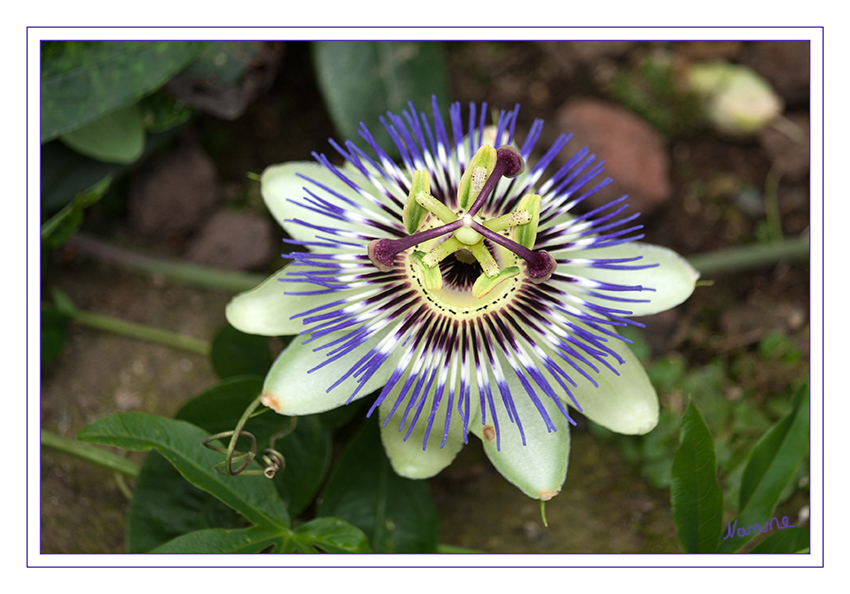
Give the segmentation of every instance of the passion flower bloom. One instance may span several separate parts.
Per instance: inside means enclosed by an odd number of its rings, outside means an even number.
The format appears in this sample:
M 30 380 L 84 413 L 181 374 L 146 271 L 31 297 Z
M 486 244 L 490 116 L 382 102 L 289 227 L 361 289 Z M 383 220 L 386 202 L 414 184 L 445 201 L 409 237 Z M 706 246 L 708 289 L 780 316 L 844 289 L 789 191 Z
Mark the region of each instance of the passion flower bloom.
M 379 413 L 383 445 L 397 474 L 426 479 L 448 466 L 472 433 L 482 441 L 487 455 L 498 471 L 530 497 L 546 500 L 558 493 L 566 477 L 569 449 L 570 406 L 614 432 L 643 435 L 657 424 L 659 400 L 644 371 L 616 329 L 640 324 L 629 318 L 664 311 L 689 297 L 699 274 L 671 250 L 642 243 L 637 214 L 627 215 L 626 196 L 578 215 L 573 209 L 612 180 L 598 179 L 604 167 L 585 147 L 559 165 L 552 164 L 570 140 L 564 133 L 534 162 L 530 161 L 544 124 L 537 119 L 521 144 L 514 137 L 519 108 L 501 112 L 493 125 L 485 126 L 487 107 L 472 104 L 465 123 L 458 103 L 452 105 L 445 120 L 434 99 L 431 117 L 414 109 L 381 120 L 402 162 L 397 165 L 364 125 L 360 131 L 366 150 L 349 141 L 330 144 L 346 161 L 337 167 L 323 154 L 314 154 L 316 162 L 297 162 L 269 167 L 262 175 L 262 193 L 267 206 L 289 235 L 291 263 L 254 289 L 236 296 L 227 307 L 228 322 L 244 332 L 271 336 L 301 334 L 278 356 L 265 381 L 262 402 L 282 415 L 304 415 L 326 411 L 372 394 L 368 414 Z

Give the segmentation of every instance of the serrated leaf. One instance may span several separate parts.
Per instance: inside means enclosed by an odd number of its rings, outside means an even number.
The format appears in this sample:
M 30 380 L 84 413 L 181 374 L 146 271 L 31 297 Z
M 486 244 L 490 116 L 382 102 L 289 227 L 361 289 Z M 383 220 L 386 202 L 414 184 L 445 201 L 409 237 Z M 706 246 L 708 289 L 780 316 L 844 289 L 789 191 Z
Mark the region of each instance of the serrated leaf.
M 797 468 L 808 453 L 809 441 L 809 398 L 808 385 L 803 385 L 794 397 L 794 407 L 791 413 L 765 434 L 754 447 L 742 477 L 740 493 L 740 511 L 737 517 L 738 525 L 751 533 L 746 536 L 730 538 L 722 542 L 718 551 L 724 553 L 736 551 L 752 538 L 755 532 L 748 528 L 767 523 L 770 519 L 782 493 L 795 476 Z
M 248 528 L 236 529 L 210 529 L 193 532 L 176 538 L 149 552 L 164 554 L 234 554 L 257 553 L 265 550 L 273 546 L 278 547 L 289 535 L 288 531 L 261 526 L 253 526 Z
M 112 163 L 129 164 L 139 159 L 144 150 L 145 134 L 139 107 L 135 104 L 109 113 L 81 127 L 61 135 L 60 140 L 69 147 L 82 154 L 100 161 Z
M 156 90 L 194 59 L 207 42 L 199 41 L 55 41 L 42 43 L 41 58 L 41 142 L 46 142 L 98 119 L 111 112 L 134 104 L 142 97 Z
M 394 473 L 381 444 L 377 419 L 373 418 L 367 422 L 349 443 L 337 462 L 322 493 L 317 513 L 321 517 L 335 517 L 346 521 L 361 529 L 367 536 L 373 551 L 385 553 L 432 553 L 436 551 L 438 536 L 438 519 L 427 482 L 402 478 Z
M 679 449 L 673 463 L 671 489 L 671 497 L 674 520 L 677 530 L 677 536 L 686 553 L 714 553 L 720 538 L 722 527 L 723 498 L 716 476 L 716 464 L 713 440 L 704 420 L 694 403 L 690 402 L 683 417 Z
M 295 545 L 304 552 L 317 552 L 317 549 L 329 553 L 366 553 L 370 552 L 367 538 L 364 532 L 355 526 L 336 518 L 325 517 L 319 518 L 298 527 L 293 533 L 292 538 Z
M 255 524 L 281 528 L 289 528 L 289 516 L 271 481 L 262 476 L 224 476 L 215 469 L 215 465 L 222 460 L 222 455 L 204 447 L 202 442 L 209 436 L 205 431 L 189 423 L 142 413 L 121 413 L 99 420 L 85 428 L 78 434 L 78 439 L 137 451 L 146 451 L 155 449 L 173 465 L 192 484 L 211 494 Z M 251 466 L 259 471 L 259 465 L 254 461 Z
M 399 114 L 408 107 L 408 101 L 412 101 L 416 109 L 430 108 L 432 94 L 442 106 L 447 102 L 447 78 L 441 42 L 426 41 L 321 41 L 312 43 L 313 57 L 319 85 L 329 112 L 340 135 L 355 140 L 361 121 L 369 128 L 378 143 L 386 149 L 393 146 L 388 134 L 378 120 L 388 110 Z

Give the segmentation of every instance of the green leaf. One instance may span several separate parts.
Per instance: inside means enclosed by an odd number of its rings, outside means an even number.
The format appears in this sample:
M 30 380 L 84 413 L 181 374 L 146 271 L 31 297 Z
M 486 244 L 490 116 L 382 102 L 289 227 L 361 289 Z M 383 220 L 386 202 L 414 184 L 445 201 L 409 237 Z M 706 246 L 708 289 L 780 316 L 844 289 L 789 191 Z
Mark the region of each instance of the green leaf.
M 180 75 L 205 81 L 209 86 L 220 85 L 236 85 L 255 63 L 263 48 L 263 42 L 246 40 L 219 40 L 210 42 L 191 64 Z
M 751 539 L 755 532 L 748 529 L 752 526 L 763 525 L 770 519 L 782 493 L 795 476 L 798 466 L 807 456 L 809 444 L 809 393 L 807 385 L 803 385 L 794 396 L 793 411 L 765 434 L 754 447 L 742 477 L 739 508 L 741 510 L 737 517 L 738 526 L 752 533 L 746 536 L 731 538 L 722 542 L 718 552 L 734 552 Z
M 303 552 L 318 552 L 316 549 L 329 553 L 366 553 L 370 552 L 367 538 L 363 531 L 348 523 L 336 518 L 325 517 L 318 518 L 299 527 L 293 532 L 293 544 Z
M 188 121 L 195 112 L 192 108 L 181 103 L 165 91 L 161 90 L 142 98 L 137 105 L 141 115 L 144 128 L 149 133 L 157 134 L 174 128 Z
M 153 553 L 182 554 L 203 554 L 222 553 L 226 554 L 249 553 L 257 553 L 272 547 L 278 547 L 289 535 L 288 531 L 261 526 L 253 526 L 248 528 L 236 529 L 210 529 L 193 532 L 176 538 L 151 551 Z
M 43 143 L 94 121 L 113 111 L 133 105 L 142 97 L 156 90 L 183 68 L 204 48 L 206 42 L 198 41 L 67 41 L 63 42 L 43 42 L 41 54 L 41 139 Z
M 111 112 L 98 119 L 59 137 L 63 143 L 80 153 L 95 159 L 106 162 L 128 164 L 135 162 L 143 154 L 145 137 L 141 114 L 137 105 L 133 105 Z
M 792 528 L 783 529 L 770 535 L 748 552 L 752 554 L 782 554 L 797 553 L 809 548 L 810 538 L 809 527 L 790 527 Z
M 214 337 L 210 357 L 214 372 L 222 379 L 243 375 L 252 375 L 265 376 L 272 364 L 272 359 L 268 337 L 244 333 L 226 323 Z
M 691 401 L 683 417 L 679 449 L 673 462 L 671 492 L 673 514 L 679 540 L 686 553 L 714 553 L 720 538 L 722 527 L 723 498 L 716 476 L 716 465 L 713 440 L 699 411 Z
M 89 188 L 77 195 L 74 200 L 67 205 L 42 225 L 41 230 L 41 238 L 47 247 L 55 248 L 65 243 L 78 230 L 82 223 L 84 209 L 98 202 L 107 193 L 112 181 L 112 174 L 107 174 L 104 178 Z
M 382 448 L 377 418 L 371 418 L 349 443 L 333 469 L 321 497 L 317 515 L 321 517 L 336 517 L 355 525 L 367 535 L 373 551 L 384 553 L 432 553 L 436 551 L 438 536 L 438 518 L 427 482 L 402 478 L 394 473 Z
M 121 413 L 102 419 L 83 429 L 77 439 L 138 451 L 157 450 L 191 483 L 214 496 L 256 524 L 284 528 L 289 527 L 289 516 L 283 503 L 278 496 L 271 481 L 262 476 L 225 476 L 214 468 L 223 456 L 204 447 L 202 443 L 209 435 L 201 429 L 184 421 L 173 420 L 142 413 Z M 251 466 L 259 470 L 259 465 L 254 461 Z
M 177 537 L 196 531 L 212 528 L 243 528 L 245 523 L 243 518 L 235 511 L 214 497 L 191 484 L 167 461 L 155 451 L 147 455 L 137 480 L 128 512 L 126 535 L 126 548 L 128 553 L 146 553 Z
M 41 309 L 41 323 L 40 327 L 41 349 L 41 365 L 49 364 L 57 358 L 63 350 L 66 337 L 66 331 L 69 319 L 68 317 L 57 309 L 47 304 L 42 304 Z
M 393 41 L 321 41 L 312 43 L 313 56 L 319 85 L 329 112 L 340 135 L 345 138 L 355 139 L 361 122 L 367 125 L 381 147 L 393 146 L 387 133 L 379 122 L 379 116 L 389 110 L 397 114 L 408 107 L 408 100 L 418 109 L 430 109 L 432 95 L 436 96 L 441 107 L 447 104 L 447 76 L 441 42 Z
M 331 456 L 331 435 L 329 430 L 323 427 L 317 416 L 307 416 L 294 418 L 282 416 L 268 410 L 261 414 L 256 414 L 246 423 L 245 430 L 251 432 L 257 439 L 260 459 L 271 436 L 282 431 L 292 430 L 285 436 L 276 440 L 274 448 L 283 455 L 285 463 L 284 469 L 276 474 L 273 481 L 279 495 L 287 505 L 291 515 L 297 515 L 312 502 L 329 469 Z M 233 430 L 244 411 L 261 392 L 263 381 L 261 377 L 238 377 L 223 381 L 217 386 L 197 396 L 186 403 L 177 414 L 176 418 L 191 422 L 212 434 Z
M 69 148 L 59 141 L 54 141 L 41 146 L 41 205 L 43 213 L 52 213 L 62 208 L 79 195 L 100 183 L 106 178 L 117 179 L 129 171 L 130 166 L 126 164 L 107 163 L 87 157 Z M 176 134 L 176 128 L 160 134 L 148 134 L 142 159 L 159 149 Z

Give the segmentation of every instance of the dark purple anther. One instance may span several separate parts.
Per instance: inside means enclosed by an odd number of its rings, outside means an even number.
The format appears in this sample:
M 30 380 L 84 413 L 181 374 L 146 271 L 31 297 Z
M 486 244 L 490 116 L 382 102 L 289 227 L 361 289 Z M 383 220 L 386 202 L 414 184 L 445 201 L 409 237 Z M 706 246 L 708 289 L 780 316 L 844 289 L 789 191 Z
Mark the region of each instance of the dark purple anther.
M 506 177 L 511 178 L 520 174 L 524 169 L 524 161 L 522 157 L 514 148 L 508 145 L 504 145 L 497 150 L 497 161 L 494 169 L 488 178 L 474 202 L 467 212 L 470 216 L 474 216 L 480 209 L 489 195 L 495 187 L 501 177 Z

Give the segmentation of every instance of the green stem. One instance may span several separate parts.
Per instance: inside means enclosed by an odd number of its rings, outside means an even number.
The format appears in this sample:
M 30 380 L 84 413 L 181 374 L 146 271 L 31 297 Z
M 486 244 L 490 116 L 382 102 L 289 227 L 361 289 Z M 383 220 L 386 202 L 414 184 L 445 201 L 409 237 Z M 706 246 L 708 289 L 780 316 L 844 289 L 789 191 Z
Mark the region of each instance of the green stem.
M 442 544 L 437 544 L 437 554 L 485 554 L 485 552 L 452 545 Z
M 770 169 L 765 182 L 765 205 L 768 233 L 770 240 L 774 242 L 778 242 L 783 240 L 783 236 L 780 212 L 778 202 L 778 193 L 779 183 L 782 175 L 780 169 L 775 165 Z
M 783 260 L 796 261 L 809 261 L 809 237 L 807 233 L 797 238 L 765 244 L 758 244 L 716 251 L 689 257 L 687 261 L 705 277 L 710 277 L 728 273 L 738 272 L 755 268 L 776 264 Z
M 140 324 L 125 321 L 103 315 L 78 310 L 74 310 L 71 316 L 74 321 L 83 325 L 165 345 L 178 348 L 202 355 L 208 356 L 211 349 L 209 342 L 169 331 Z
M 64 438 L 42 429 L 41 434 L 41 445 L 76 457 L 133 478 L 138 476 L 140 469 L 140 465 L 133 461 L 98 447 Z
M 263 275 L 207 267 L 176 260 L 150 257 L 117 247 L 79 233 L 65 242 L 67 247 L 80 253 L 116 263 L 128 268 L 159 274 L 185 283 L 212 289 L 240 292 L 253 288 L 265 279 Z

